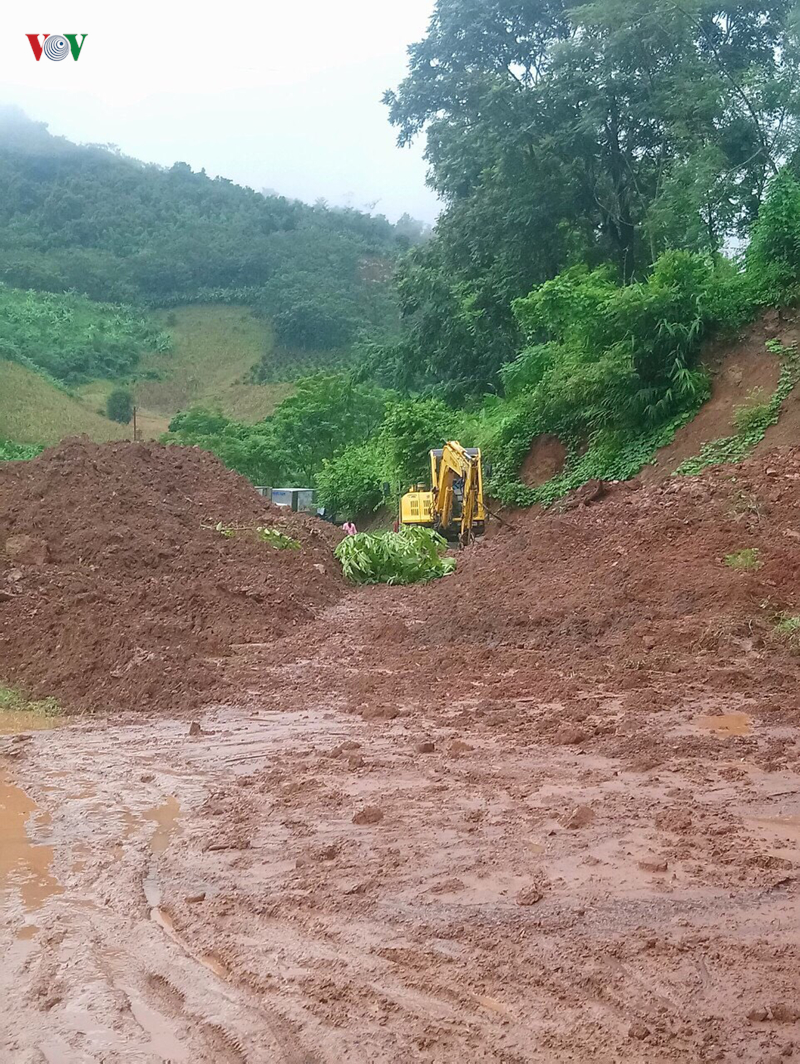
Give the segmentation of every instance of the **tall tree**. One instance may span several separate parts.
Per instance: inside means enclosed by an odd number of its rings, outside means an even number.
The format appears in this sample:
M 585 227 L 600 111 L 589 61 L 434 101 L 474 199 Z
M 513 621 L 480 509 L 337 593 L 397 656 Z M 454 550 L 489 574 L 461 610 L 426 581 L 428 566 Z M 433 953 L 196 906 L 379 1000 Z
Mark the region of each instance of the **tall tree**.
M 412 278 L 422 256 L 442 263 L 443 285 L 489 303 L 520 296 L 574 260 L 613 262 L 625 282 L 645 274 L 661 250 L 670 247 L 717 251 L 732 234 L 743 231 L 757 214 L 767 180 L 797 148 L 800 107 L 796 6 L 792 0 L 599 0 L 582 5 L 565 0 L 438 0 L 426 39 L 410 48 L 409 74 L 398 89 L 385 96 L 401 144 L 425 133 L 431 182 L 448 204 L 432 245 L 417 253 L 405 275 Z M 414 347 L 413 333 L 419 329 L 420 301 L 412 300 L 403 307 L 411 327 L 406 352 L 412 363 L 431 359 L 429 379 L 443 380 L 436 358 L 447 350 L 447 324 L 428 318 L 424 333 L 429 355 Z M 496 368 L 497 349 L 484 360 L 478 347 L 454 369 L 458 377 L 467 366 L 484 366 L 477 383 L 490 381 Z M 507 309 L 484 310 L 500 329 L 512 328 Z M 475 345 L 481 343 L 480 328 L 474 329 Z

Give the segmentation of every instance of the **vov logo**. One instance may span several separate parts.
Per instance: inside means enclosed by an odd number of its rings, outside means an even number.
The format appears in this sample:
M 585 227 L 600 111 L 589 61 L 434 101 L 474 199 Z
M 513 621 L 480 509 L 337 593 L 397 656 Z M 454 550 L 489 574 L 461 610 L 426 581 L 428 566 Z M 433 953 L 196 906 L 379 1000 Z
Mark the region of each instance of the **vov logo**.
M 74 61 L 78 61 L 87 34 L 25 34 L 29 41 L 36 61 L 40 60 L 43 54 L 52 61 L 62 61 L 70 52 Z M 82 37 L 79 45 L 78 36 Z

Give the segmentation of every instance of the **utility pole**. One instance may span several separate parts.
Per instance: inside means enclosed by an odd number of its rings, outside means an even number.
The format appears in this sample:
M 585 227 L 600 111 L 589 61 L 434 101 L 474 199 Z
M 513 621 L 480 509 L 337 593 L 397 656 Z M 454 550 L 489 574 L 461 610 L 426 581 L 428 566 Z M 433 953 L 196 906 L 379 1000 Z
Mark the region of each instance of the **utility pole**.
M 134 404 L 133 409 L 133 441 L 136 442 L 138 438 L 137 427 L 137 408 Z

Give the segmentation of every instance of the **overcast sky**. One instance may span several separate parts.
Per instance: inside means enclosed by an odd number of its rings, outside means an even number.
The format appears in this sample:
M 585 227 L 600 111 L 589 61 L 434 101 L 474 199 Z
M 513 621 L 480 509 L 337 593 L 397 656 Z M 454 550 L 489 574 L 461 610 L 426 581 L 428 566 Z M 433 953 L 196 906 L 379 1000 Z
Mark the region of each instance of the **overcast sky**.
M 435 0 L 229 0 L 187 3 L 180 0 L 140 0 L 135 5 L 93 0 L 68 2 L 6 3 L 0 21 L 3 37 L 0 102 L 17 104 L 33 118 L 47 122 L 51 131 L 77 141 L 117 144 L 125 154 L 166 165 L 178 160 L 258 189 L 266 188 L 311 202 L 322 196 L 332 204 L 346 204 L 383 213 L 393 220 L 404 212 L 432 223 L 439 208 L 434 194 L 426 187 L 422 144 L 400 150 L 380 99 L 382 91 L 397 84 L 405 72 L 407 45 L 423 37 Z M 79 61 L 35 61 L 25 33 L 88 33 Z

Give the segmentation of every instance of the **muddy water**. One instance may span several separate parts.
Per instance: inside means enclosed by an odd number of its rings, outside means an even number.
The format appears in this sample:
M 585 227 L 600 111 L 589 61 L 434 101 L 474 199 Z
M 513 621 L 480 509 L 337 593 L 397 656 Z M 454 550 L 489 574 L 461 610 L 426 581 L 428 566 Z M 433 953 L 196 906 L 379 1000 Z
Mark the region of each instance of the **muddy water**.
M 60 718 L 27 712 L 12 710 L 0 710 L 0 735 L 12 735 L 36 731 L 49 730 L 60 726 L 61 722 Z
M 179 829 L 178 821 L 182 813 L 180 804 L 174 796 L 169 796 L 163 804 L 151 808 L 143 813 L 143 819 L 155 822 L 156 828 L 150 840 L 150 850 L 155 854 L 164 853 L 172 837 Z
M 35 844 L 30 833 L 32 826 L 45 827 L 50 823 L 50 819 L 23 790 L 14 784 L 0 770 L 0 899 L 11 893 L 17 895 L 28 913 L 37 909 L 50 897 L 61 892 L 62 888 L 51 872 L 53 847 Z
M 703 730 L 709 731 L 720 737 L 749 736 L 752 732 L 752 720 L 747 714 L 735 712 L 737 713 L 720 714 L 700 717 L 697 721 L 697 726 Z

